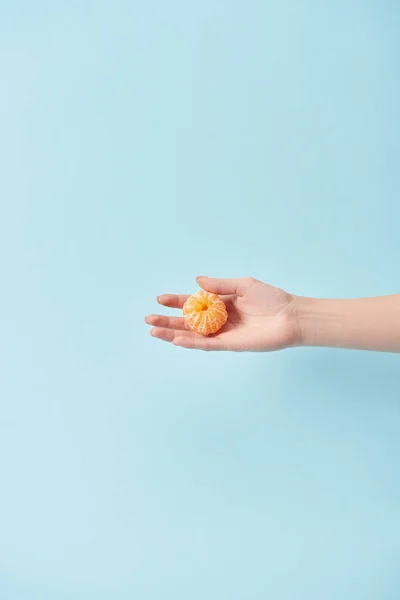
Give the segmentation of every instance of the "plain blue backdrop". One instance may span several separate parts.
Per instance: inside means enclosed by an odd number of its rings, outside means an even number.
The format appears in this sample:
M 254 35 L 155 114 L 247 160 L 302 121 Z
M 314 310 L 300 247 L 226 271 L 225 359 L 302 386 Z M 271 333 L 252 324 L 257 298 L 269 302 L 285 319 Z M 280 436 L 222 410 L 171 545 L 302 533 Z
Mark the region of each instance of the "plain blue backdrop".
M 0 598 L 7 600 L 265 600 L 397 600 L 400 596 L 400 359 L 396 355 L 311 349 L 259 355 L 190 352 L 150 338 L 143 317 L 157 311 L 156 294 L 196 291 L 195 276 L 253 276 L 303 295 L 349 297 L 399 292 L 400 258 L 400 6 L 393 0 L 278 0 L 21 1 L 0 1 Z

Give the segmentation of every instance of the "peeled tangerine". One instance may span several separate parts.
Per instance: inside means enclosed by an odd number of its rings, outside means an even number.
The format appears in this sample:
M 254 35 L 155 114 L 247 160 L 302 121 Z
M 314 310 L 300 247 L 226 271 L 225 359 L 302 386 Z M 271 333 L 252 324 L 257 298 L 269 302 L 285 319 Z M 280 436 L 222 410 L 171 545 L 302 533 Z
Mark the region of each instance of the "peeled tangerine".
M 228 316 L 224 302 L 216 294 L 212 294 L 203 290 L 201 290 L 188 298 L 183 306 L 183 312 L 186 323 L 191 329 L 205 336 L 211 334 L 215 333 L 226 323 Z

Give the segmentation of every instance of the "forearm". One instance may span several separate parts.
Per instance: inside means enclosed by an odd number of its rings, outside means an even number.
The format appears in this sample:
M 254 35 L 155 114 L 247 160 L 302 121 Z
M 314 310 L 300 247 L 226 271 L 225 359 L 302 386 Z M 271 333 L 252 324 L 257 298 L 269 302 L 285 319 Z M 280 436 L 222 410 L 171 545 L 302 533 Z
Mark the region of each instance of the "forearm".
M 300 335 L 300 344 L 306 346 L 320 346 L 392 352 L 400 352 L 400 295 L 350 300 L 334 300 L 316 299 L 296 297 L 297 317 Z

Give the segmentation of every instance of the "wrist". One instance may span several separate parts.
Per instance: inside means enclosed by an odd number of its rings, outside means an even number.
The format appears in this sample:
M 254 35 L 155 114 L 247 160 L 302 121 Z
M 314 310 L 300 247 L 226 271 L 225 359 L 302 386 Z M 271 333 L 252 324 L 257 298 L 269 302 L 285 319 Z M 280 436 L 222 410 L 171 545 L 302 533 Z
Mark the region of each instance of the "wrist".
M 339 301 L 304 297 L 295 297 L 297 328 L 297 346 L 332 346 L 334 347 L 341 346 L 343 342 L 344 326 L 344 315 L 341 314 Z

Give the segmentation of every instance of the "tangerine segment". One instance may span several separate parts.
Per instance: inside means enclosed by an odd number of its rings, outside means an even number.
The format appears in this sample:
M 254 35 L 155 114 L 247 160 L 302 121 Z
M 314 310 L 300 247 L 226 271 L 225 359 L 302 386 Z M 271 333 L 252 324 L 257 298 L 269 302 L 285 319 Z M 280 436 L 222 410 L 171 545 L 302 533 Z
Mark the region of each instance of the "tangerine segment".
M 216 294 L 212 294 L 201 289 L 200 291 L 189 297 L 183 305 L 183 312 L 186 323 L 191 329 L 205 336 L 211 334 L 215 333 L 226 323 L 228 316 L 225 304 Z

